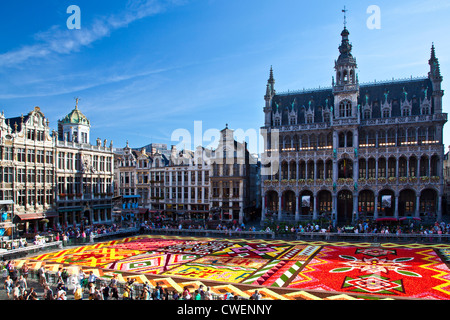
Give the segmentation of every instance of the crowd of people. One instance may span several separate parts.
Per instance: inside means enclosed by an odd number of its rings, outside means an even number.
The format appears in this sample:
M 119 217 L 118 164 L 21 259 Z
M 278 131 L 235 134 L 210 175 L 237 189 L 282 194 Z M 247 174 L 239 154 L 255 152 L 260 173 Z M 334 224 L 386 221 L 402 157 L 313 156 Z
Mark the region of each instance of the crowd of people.
M 60 227 L 55 229 L 53 232 L 55 235 L 55 240 L 57 241 L 61 240 L 65 243 L 72 239 L 75 242 L 84 242 L 92 236 L 98 234 L 104 234 L 114 232 L 120 230 L 120 226 L 116 224 L 106 225 L 105 223 L 100 225 L 89 225 L 84 228 L 78 227 L 79 226 L 73 227 L 68 227 L 64 229 Z
M 28 265 L 24 263 L 19 271 L 16 267 L 14 261 L 10 260 L 11 261 L 3 261 L 0 265 L 0 271 L 2 275 L 3 286 L 5 290 L 8 299 L 19 300 L 37 300 L 39 299 L 37 294 L 33 287 L 28 288 L 28 279 L 29 269 Z
M 220 295 L 213 293 L 209 287 L 205 287 L 201 284 L 197 289 L 183 288 L 182 293 L 175 290 L 169 290 L 157 284 L 154 288 L 147 282 L 140 286 L 135 286 L 135 279 L 130 277 L 120 284 L 116 273 L 108 282 L 104 281 L 97 281 L 98 277 L 91 270 L 88 275 L 80 268 L 78 274 L 69 274 L 66 268 L 60 267 L 54 276 L 56 284 L 52 285 L 48 279 L 49 275 L 42 265 L 37 272 L 38 281 L 30 279 L 37 287 L 29 287 L 28 283 L 29 267 L 25 262 L 21 268 L 17 268 L 14 261 L 4 261 L 0 264 L 3 286 L 8 299 L 17 300 L 219 300 L 235 300 L 243 298 L 230 292 Z M 249 299 L 254 300 L 259 300 L 263 297 L 256 289 Z

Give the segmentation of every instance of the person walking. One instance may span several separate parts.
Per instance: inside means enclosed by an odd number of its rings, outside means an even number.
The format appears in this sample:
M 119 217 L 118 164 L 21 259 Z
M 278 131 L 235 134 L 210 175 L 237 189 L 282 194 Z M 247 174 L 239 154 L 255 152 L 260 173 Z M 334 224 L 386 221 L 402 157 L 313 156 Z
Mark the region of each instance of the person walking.
M 26 281 L 28 277 L 29 269 L 28 265 L 25 261 L 25 264 L 24 262 L 21 269 L 21 273 L 25 279 Z
M 9 275 L 7 275 L 6 280 L 4 282 L 4 288 L 6 291 L 6 293 L 9 300 L 12 292 L 13 288 L 13 282 Z
M 109 286 L 105 286 L 102 282 L 101 288 L 100 290 L 103 297 L 103 300 L 108 300 L 110 294 L 110 290 Z
M 19 298 L 21 295 L 20 291 L 20 287 L 19 283 L 15 283 L 13 290 L 13 300 L 19 300 Z
M 80 284 L 76 284 L 73 294 L 74 294 L 74 300 L 83 300 L 83 290 Z
M 86 277 L 85 273 L 83 272 L 82 268 L 79 268 L 78 278 L 80 286 L 83 287 L 85 285 L 84 281 Z
M 39 281 L 39 282 L 45 289 L 46 283 L 47 285 L 45 270 L 44 266 L 40 265 L 42 266 L 38 269 Z
M 210 289 L 210 287 L 207 287 L 207 289 L 204 293 L 204 300 L 212 300 L 212 295 Z
M 117 274 L 114 274 L 112 279 L 111 280 L 109 284 L 109 286 L 111 293 L 111 298 L 114 299 L 118 300 L 119 298 L 118 290 L 117 286 L 118 282 L 117 278 Z
M 17 282 L 19 286 L 20 293 L 22 296 L 27 288 L 27 282 L 23 275 L 20 275 L 18 282 Z

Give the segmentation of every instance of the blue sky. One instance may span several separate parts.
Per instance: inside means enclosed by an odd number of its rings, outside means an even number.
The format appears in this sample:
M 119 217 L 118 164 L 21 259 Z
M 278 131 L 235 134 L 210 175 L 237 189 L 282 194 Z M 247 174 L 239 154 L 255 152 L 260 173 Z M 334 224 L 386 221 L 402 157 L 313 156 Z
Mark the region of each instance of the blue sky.
M 97 138 L 113 140 L 115 147 L 124 147 L 127 140 L 133 148 L 152 143 L 178 144 L 170 138 L 176 129 L 185 129 L 194 134 L 194 121 L 202 121 L 202 133 L 209 129 L 223 129 L 227 123 L 231 129 L 258 130 L 264 123 L 263 111 L 265 88 L 271 64 L 274 70 L 277 92 L 330 86 L 343 24 L 342 8 L 346 4 L 348 25 L 354 55 L 357 59 L 360 83 L 427 75 L 431 45 L 434 41 L 444 79 L 443 88 L 447 93 L 450 50 L 448 35 L 450 31 L 450 0 L 368 1 L 311 1 L 289 0 L 272 1 L 260 0 L 174 0 L 122 1 L 44 0 L 40 1 L 1 1 L 0 6 L 0 20 L 3 31 L 0 46 L 0 108 L 7 118 L 25 114 L 38 105 L 50 121 L 50 126 L 57 130 L 57 121 L 71 111 L 75 104 L 74 97 L 80 97 L 79 108 L 91 121 L 91 143 Z M 81 10 L 81 30 L 69 30 L 65 24 L 70 15 L 66 12 L 68 5 L 78 5 Z M 381 29 L 368 29 L 365 23 L 370 16 L 366 11 L 369 5 L 377 5 L 381 10 Z M 450 142 L 450 125 L 446 125 L 444 136 L 446 149 Z M 449 112 L 449 94 L 444 96 L 444 112 Z

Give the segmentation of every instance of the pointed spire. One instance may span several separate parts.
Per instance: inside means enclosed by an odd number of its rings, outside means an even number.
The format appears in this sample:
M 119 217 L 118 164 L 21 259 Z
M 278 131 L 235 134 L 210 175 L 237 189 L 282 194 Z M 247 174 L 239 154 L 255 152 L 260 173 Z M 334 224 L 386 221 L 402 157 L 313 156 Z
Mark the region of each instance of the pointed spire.
M 270 70 L 270 75 L 268 81 L 268 83 L 272 84 L 276 83 L 275 82 L 273 75 L 273 69 L 271 65 Z
M 275 81 L 273 75 L 273 69 L 271 65 L 270 69 L 270 73 L 269 78 L 267 84 L 266 93 L 266 97 L 274 96 L 275 95 L 275 91 L 274 87 Z
M 435 42 L 432 42 L 431 55 L 431 60 L 436 60 L 435 48 L 434 43 Z
M 431 52 L 431 56 L 429 60 L 430 70 L 429 76 L 434 79 L 443 81 L 442 80 L 442 78 L 440 70 L 440 65 L 437 57 L 436 56 L 435 48 L 434 43 L 432 43 Z

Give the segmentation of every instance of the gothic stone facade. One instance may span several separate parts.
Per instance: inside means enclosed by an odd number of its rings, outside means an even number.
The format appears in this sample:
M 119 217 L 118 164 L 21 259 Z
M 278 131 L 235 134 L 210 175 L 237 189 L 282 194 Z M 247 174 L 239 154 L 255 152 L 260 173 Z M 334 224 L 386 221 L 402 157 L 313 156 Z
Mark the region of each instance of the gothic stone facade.
M 262 175 L 262 194 L 263 216 L 274 215 L 281 219 L 297 220 L 327 217 L 339 224 L 349 223 L 360 218 L 372 218 L 391 217 L 395 218 L 432 216 L 440 220 L 442 213 L 442 201 L 444 188 L 443 173 L 444 148 L 443 141 L 443 128 L 448 116 L 442 112 L 443 91 L 441 87 L 442 78 L 433 45 L 429 62 L 430 71 L 427 77 L 365 84 L 359 84 L 356 60 L 351 54 L 352 46 L 349 41 L 349 31 L 344 27 L 339 53 L 331 88 L 285 93 L 277 93 L 274 88 L 275 82 L 271 68 L 265 96 L 265 124 L 262 128 L 268 131 L 265 157 L 274 151 L 278 151 L 280 157 L 268 164 L 263 158 L 264 170 L 271 170 L 269 174 Z M 279 139 L 274 142 L 276 135 Z

